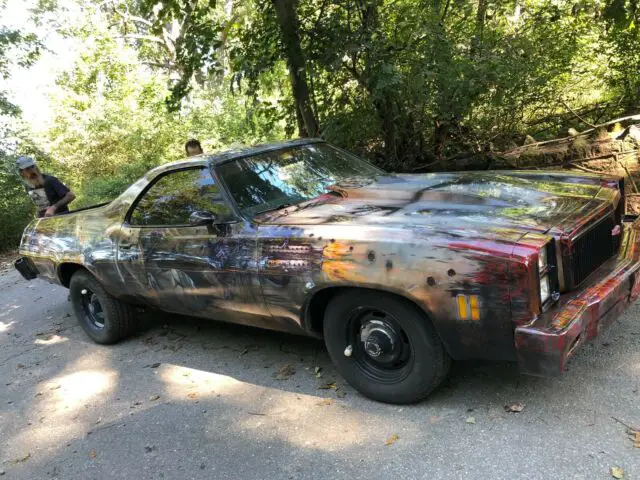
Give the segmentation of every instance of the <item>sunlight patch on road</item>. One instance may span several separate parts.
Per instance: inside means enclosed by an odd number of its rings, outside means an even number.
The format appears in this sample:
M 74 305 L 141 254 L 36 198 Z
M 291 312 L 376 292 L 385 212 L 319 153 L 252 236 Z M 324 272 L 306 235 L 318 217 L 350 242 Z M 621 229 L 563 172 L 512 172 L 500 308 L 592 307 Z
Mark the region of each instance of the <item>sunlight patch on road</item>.
M 4 333 L 8 331 L 10 328 L 15 322 L 14 323 L 13 321 L 8 323 L 0 322 L 0 333 Z
M 351 409 L 342 401 L 334 398 L 299 394 L 268 388 L 261 388 L 264 392 L 260 395 L 253 394 L 240 400 L 247 404 L 247 411 L 259 412 L 261 416 L 248 415 L 241 421 L 236 423 L 236 427 L 240 433 L 252 432 L 255 436 L 283 441 L 299 448 L 334 452 L 360 445 L 369 440 L 372 427 L 366 425 L 362 413 Z M 367 418 L 366 422 L 373 422 L 376 427 L 385 431 L 387 421 L 383 418 Z M 375 414 L 368 417 L 377 417 Z
M 194 399 L 197 397 L 211 397 L 218 394 L 229 394 L 243 388 L 243 383 L 231 377 L 210 372 L 169 364 L 164 364 L 158 370 L 158 374 L 161 380 L 165 383 L 166 393 L 170 396 L 177 400 Z
M 12 311 L 22 308 L 22 306 L 20 305 L 14 304 L 6 307 L 6 309 L 4 312 L 0 313 L 0 318 L 7 316 L 12 313 Z
M 640 356 L 633 355 L 631 359 L 628 359 L 617 368 L 616 370 L 620 369 L 626 373 L 637 378 L 640 378 Z
M 96 408 L 108 401 L 109 394 L 116 389 L 119 378 L 118 372 L 110 367 L 110 356 L 98 350 L 93 350 L 67 366 L 60 374 L 38 383 L 25 420 L 30 419 L 28 426 L 21 428 L 18 434 L 6 442 L 9 452 L 3 452 L 7 455 L 17 455 L 21 452 L 39 450 L 51 455 L 64 446 L 68 440 L 85 434 L 89 424 L 93 425 L 98 416 Z
M 51 335 L 51 336 L 45 339 L 36 339 L 33 344 L 40 345 L 53 345 L 66 342 L 68 341 L 68 338 L 57 335 Z
M 54 379 L 46 388 L 55 391 L 58 402 L 64 404 L 65 408 L 75 408 L 82 405 L 87 401 L 112 389 L 115 384 L 117 377 L 117 373 L 113 371 L 106 371 L 90 370 L 88 371 L 80 371 Z
M 238 417 L 233 422 L 238 434 L 246 437 L 281 441 L 300 448 L 335 452 L 363 444 L 368 441 L 371 431 L 378 429 L 386 434 L 395 427 L 387 418 L 370 413 L 364 416 L 360 410 L 350 408 L 348 403 L 332 394 L 310 395 L 241 381 L 229 376 L 172 364 L 162 364 L 156 371 L 158 376 L 165 384 L 165 395 L 173 400 L 186 403 L 198 401 L 219 401 L 230 407 L 229 416 Z M 218 421 L 227 422 L 228 418 L 211 418 L 210 431 L 219 431 Z

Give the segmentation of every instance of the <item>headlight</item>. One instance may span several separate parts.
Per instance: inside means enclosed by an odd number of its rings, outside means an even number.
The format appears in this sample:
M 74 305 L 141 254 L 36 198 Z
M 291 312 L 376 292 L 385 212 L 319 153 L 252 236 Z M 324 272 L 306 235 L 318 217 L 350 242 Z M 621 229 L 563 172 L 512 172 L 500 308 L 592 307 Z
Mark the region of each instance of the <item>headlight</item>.
M 541 303 L 543 304 L 549 299 L 550 295 L 550 284 L 548 275 L 544 275 L 540 280 L 540 295 Z
M 547 265 L 547 249 L 548 248 L 544 247 L 539 252 L 538 262 L 539 270 L 542 274 L 542 272 Z

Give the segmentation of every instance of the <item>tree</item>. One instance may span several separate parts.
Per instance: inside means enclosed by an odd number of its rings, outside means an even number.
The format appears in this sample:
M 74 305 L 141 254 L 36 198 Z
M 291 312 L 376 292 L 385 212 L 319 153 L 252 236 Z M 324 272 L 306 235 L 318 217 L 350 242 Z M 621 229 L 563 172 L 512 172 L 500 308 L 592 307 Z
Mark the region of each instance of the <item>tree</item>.
M 289 70 L 293 95 L 295 100 L 300 136 L 304 137 L 309 136 L 314 137 L 318 135 L 319 129 L 311 104 L 306 77 L 306 61 L 300 44 L 298 16 L 296 10 L 297 0 L 273 0 L 273 4 L 280 29 L 282 46 Z

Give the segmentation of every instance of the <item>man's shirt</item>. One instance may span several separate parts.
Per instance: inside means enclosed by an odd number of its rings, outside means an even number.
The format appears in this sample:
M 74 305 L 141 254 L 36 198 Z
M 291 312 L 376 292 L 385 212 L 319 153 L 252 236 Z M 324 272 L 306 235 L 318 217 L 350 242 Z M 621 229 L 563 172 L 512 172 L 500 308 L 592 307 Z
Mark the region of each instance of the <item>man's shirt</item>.
M 43 187 L 36 188 L 26 187 L 27 192 L 36 206 L 37 214 L 38 218 L 44 216 L 46 209 L 55 204 L 67 194 L 70 190 L 54 176 L 43 174 L 44 183 Z M 69 211 L 68 206 L 64 206 L 59 208 L 56 213 L 66 212 Z

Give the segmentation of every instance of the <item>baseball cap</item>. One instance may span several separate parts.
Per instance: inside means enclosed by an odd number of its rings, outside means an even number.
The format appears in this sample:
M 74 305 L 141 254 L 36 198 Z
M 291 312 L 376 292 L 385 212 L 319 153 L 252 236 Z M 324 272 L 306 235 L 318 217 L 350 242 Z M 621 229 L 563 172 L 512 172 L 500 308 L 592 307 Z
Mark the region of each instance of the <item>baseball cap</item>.
M 18 168 L 21 170 L 36 166 L 36 162 L 35 161 L 32 157 L 22 156 L 17 159 L 16 163 Z

